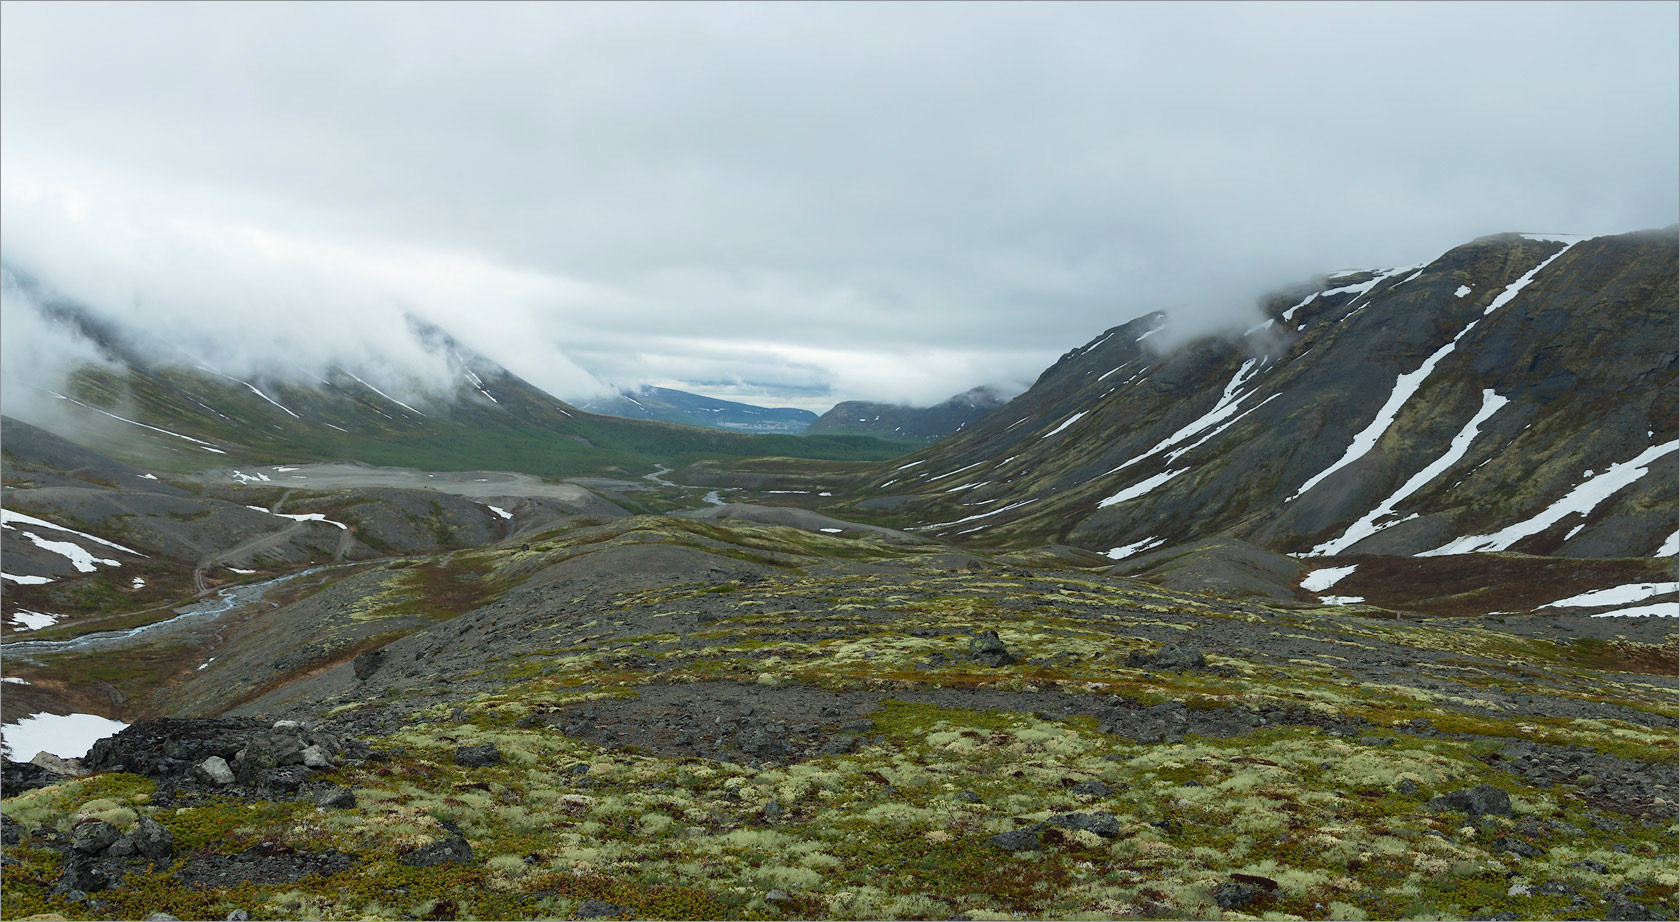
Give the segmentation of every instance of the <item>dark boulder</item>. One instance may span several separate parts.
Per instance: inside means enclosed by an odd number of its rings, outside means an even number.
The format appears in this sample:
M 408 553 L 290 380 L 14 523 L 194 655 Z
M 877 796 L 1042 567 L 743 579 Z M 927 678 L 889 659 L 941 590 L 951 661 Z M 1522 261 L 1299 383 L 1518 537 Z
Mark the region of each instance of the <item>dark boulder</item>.
M 1153 654 L 1134 650 L 1128 654 L 1126 665 L 1133 668 L 1170 669 L 1174 670 L 1203 669 L 1207 666 L 1203 651 L 1194 645 L 1186 643 L 1171 643 L 1163 646 Z
M 986 843 L 1003 850 L 1013 852 L 1043 850 L 1042 839 L 1045 828 L 1043 824 L 1033 824 L 989 837 Z
M 318 794 L 315 799 L 315 803 L 321 807 L 332 809 L 347 809 L 355 807 L 357 802 L 355 795 L 350 789 L 336 785 L 332 785 Z
M 1111 786 L 1099 780 L 1091 779 L 1074 786 L 1071 790 L 1074 794 L 1099 798 L 1105 798 L 1112 794 L 1114 790 Z
M 1241 910 L 1257 900 L 1263 893 L 1262 889 L 1233 880 L 1222 883 L 1214 890 L 1213 895 L 1216 904 L 1222 909 L 1229 911 Z
M 8 797 L 27 791 L 59 783 L 65 777 L 30 762 L 17 762 L 7 759 L 0 771 L 0 785 Z
M 1630 900 L 1618 898 L 1612 901 L 1604 917 L 1607 922 L 1644 922 L 1644 920 L 1657 920 L 1669 917 L 1656 910 Z
M 996 668 L 1014 664 L 1018 659 L 1010 653 L 994 630 L 985 630 L 972 637 L 970 647 L 970 657 L 981 664 Z
M 482 745 L 457 747 L 453 758 L 457 765 L 469 767 L 485 767 L 503 763 L 503 757 L 495 743 L 487 743 Z
M 141 857 L 155 861 L 162 861 L 172 856 L 174 849 L 174 833 L 148 816 L 142 816 L 136 829 L 126 835 L 124 839 L 131 842 L 136 853 Z
M 102 890 L 111 885 L 111 879 L 98 860 L 91 855 L 73 851 L 68 857 L 65 868 L 54 888 L 57 893 L 64 894 L 74 891 L 92 892 Z
M 403 863 L 416 867 L 429 867 L 447 864 L 470 863 L 474 862 L 474 854 L 470 845 L 461 836 L 454 836 L 417 849 L 402 857 Z
M 384 664 L 387 655 L 383 649 L 365 652 L 355 657 L 352 662 L 352 667 L 356 680 L 365 681 Z
M 1091 832 L 1103 838 L 1115 838 L 1119 835 L 1120 827 L 1118 819 L 1109 813 L 1070 813 L 1053 816 L 1045 822 L 1050 825 L 1066 829 L 1083 830 Z
M 72 847 L 78 853 L 90 855 L 100 854 L 115 844 L 122 835 L 117 827 L 107 822 L 100 821 L 82 822 L 74 828 Z
M 1483 784 L 1470 788 L 1452 792 L 1435 798 L 1428 803 L 1430 807 L 1439 810 L 1454 810 L 1463 812 L 1473 819 L 1485 815 L 1512 816 L 1512 808 L 1508 793 L 1490 785 Z

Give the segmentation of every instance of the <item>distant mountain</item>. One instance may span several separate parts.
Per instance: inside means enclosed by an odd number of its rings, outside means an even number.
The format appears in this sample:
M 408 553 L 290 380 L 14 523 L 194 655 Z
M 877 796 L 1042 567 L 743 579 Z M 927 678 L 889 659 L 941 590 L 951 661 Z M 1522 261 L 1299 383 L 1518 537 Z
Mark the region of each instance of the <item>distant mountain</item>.
M 975 387 L 934 406 L 922 408 L 858 401 L 849 401 L 838 404 L 810 425 L 808 433 L 855 434 L 934 441 L 956 433 L 1000 407 L 1006 402 L 999 394 L 987 387 Z
M 44 315 L 75 330 L 99 348 L 107 362 L 82 366 L 62 387 L 41 381 L 48 408 L 24 419 L 118 460 L 166 470 L 194 470 L 234 463 L 342 460 L 440 470 L 508 470 L 553 477 L 600 471 L 639 472 L 709 456 L 810 458 L 868 460 L 894 457 L 903 447 L 865 438 L 735 432 L 592 414 L 557 399 L 430 325 L 413 323 L 415 340 L 444 360 L 453 378 L 448 389 L 422 397 L 380 386 L 369 370 L 335 367 L 318 377 L 277 379 L 231 375 L 157 342 L 138 349 L 146 334 L 121 327 L 90 308 L 58 296 L 40 282 L 12 272 L 13 282 L 28 287 Z
M 1056 541 L 1105 552 L 1115 559 L 1223 534 L 1293 555 L 1440 555 L 1484 551 L 1599 558 L 1675 554 L 1677 505 L 1677 240 L 1672 229 L 1587 239 L 1509 233 L 1472 241 L 1422 265 L 1338 274 L 1268 299 L 1264 321 L 1238 337 L 1201 339 L 1160 356 L 1147 347 L 1164 318 L 1155 313 L 1111 329 L 1048 368 L 1030 390 L 950 439 L 884 466 L 846 495 L 854 509 L 883 511 L 932 535 L 1014 545 Z
M 635 389 L 623 389 L 616 395 L 581 403 L 579 409 L 592 413 L 623 418 L 648 419 L 743 432 L 801 433 L 818 420 L 817 413 L 797 408 L 769 408 L 713 398 L 664 387 L 643 386 Z

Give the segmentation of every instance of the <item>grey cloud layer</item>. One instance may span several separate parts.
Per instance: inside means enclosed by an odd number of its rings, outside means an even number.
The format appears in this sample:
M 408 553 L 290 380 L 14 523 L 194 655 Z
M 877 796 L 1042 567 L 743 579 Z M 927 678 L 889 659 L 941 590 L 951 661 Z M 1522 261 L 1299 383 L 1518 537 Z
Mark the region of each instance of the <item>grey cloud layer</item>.
M 225 312 L 275 310 L 240 297 L 247 279 L 293 275 L 318 245 L 338 258 L 312 270 L 309 294 L 332 315 L 385 317 L 401 301 L 565 397 L 614 383 L 741 380 L 810 407 L 846 398 L 936 400 L 977 383 L 1024 384 L 1060 352 L 1150 309 L 1173 311 L 1181 331 L 1243 325 L 1261 291 L 1333 268 L 1416 262 L 1479 234 L 1513 229 L 1608 233 L 1673 223 L 1677 195 L 1676 7 L 1672 4 L 1288 5 L 287 5 L 90 7 L 8 3 L 4 10 L 2 147 L 9 261 L 51 263 L 79 286 L 186 304 L 169 322 L 189 323 L 206 300 Z M 224 241 L 208 256 L 179 227 L 182 218 Z M 96 265 L 71 257 L 84 237 L 109 255 Z M 458 270 L 417 286 L 410 275 L 443 262 Z M 296 332 L 296 350 L 329 352 L 329 344 Z M 91 199 L 77 222 L 65 191 Z

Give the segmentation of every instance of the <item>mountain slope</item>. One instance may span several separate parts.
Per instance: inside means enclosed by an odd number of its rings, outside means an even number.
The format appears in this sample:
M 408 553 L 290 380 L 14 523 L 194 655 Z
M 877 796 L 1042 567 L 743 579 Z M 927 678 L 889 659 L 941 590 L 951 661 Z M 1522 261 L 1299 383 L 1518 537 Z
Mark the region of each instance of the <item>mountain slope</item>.
M 643 386 L 634 390 L 626 389 L 614 396 L 594 399 L 578 406 L 587 412 L 616 417 L 655 420 L 745 432 L 773 432 L 795 434 L 804 431 L 818 419 L 817 413 L 797 408 L 769 408 L 708 397 L 670 388 Z
M 959 435 L 898 463 L 883 466 L 847 499 L 860 508 L 891 508 L 929 533 L 1002 544 L 1060 540 L 1117 556 L 1223 533 L 1295 554 L 1420 554 L 1488 550 L 1584 557 L 1649 556 L 1674 544 L 1676 517 L 1676 239 L 1671 230 L 1580 240 L 1506 234 L 1459 246 L 1426 265 L 1340 275 L 1270 299 L 1266 321 L 1238 339 L 1203 339 L 1161 356 L 1145 344 L 1163 321 L 1159 314 L 1136 319 L 1063 356 L 1024 394 Z
M 977 387 L 930 407 L 922 408 L 861 401 L 841 402 L 810 425 L 809 433 L 860 434 L 933 441 L 952 435 L 1006 403 L 997 393 L 986 387 Z
M 28 420 L 122 460 L 166 470 L 195 470 L 232 461 L 250 463 L 343 459 L 435 470 L 508 470 L 553 477 L 604 470 L 639 471 L 704 456 L 776 456 L 854 460 L 890 458 L 903 449 L 867 437 L 759 435 L 589 414 L 551 396 L 435 328 L 415 323 L 415 339 L 444 360 L 453 379 L 440 391 L 435 384 L 421 397 L 380 388 L 366 369 L 333 368 L 320 377 L 244 378 L 228 375 L 184 353 L 171 355 L 166 343 L 142 350 L 133 345 L 143 334 L 110 325 L 88 309 L 37 290 L 44 313 L 98 345 L 106 362 L 84 366 L 72 374 L 63 392 L 49 391 L 51 411 Z

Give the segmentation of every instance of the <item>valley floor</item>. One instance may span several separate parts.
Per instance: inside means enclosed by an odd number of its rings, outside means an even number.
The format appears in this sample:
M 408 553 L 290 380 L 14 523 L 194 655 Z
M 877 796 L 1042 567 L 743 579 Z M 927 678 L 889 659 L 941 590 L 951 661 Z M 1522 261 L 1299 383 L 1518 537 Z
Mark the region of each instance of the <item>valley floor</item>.
M 1412 621 L 1359 610 L 1234 602 L 1055 564 L 1047 554 L 973 554 L 883 530 L 838 534 L 741 521 L 643 515 L 602 522 L 566 521 L 486 547 L 372 562 L 253 619 L 247 643 L 158 698 L 159 707 L 204 719 L 143 721 L 88 754 L 75 778 L 8 763 L 4 808 L 6 917 L 141 918 L 158 911 L 188 918 L 629 918 L 1672 918 L 1677 914 L 1675 625 L 1671 619 L 1582 619 L 1576 637 L 1545 629 L 1555 616 Z M 340 632 L 400 622 L 404 631 L 350 656 L 348 647 L 277 685 L 266 678 Z

